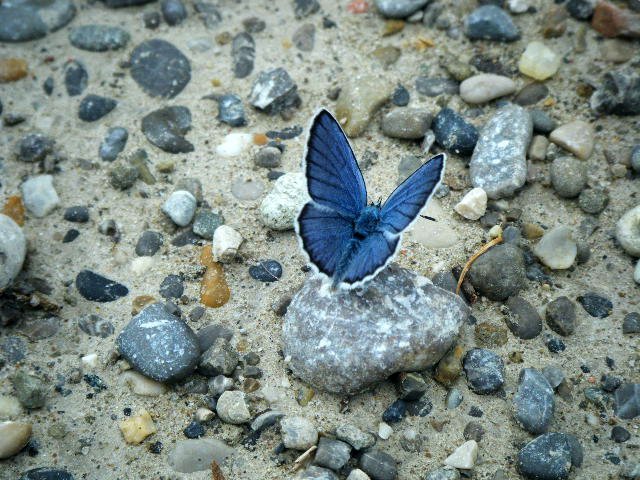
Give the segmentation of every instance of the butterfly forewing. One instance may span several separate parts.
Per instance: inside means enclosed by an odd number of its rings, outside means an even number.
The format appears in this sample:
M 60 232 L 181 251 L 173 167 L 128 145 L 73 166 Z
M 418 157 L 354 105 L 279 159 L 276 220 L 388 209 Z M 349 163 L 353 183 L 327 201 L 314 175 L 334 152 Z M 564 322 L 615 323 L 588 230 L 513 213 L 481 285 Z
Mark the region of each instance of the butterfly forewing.
M 432 195 L 436 187 L 440 182 L 445 168 L 445 154 L 438 154 L 420 167 L 395 189 L 383 206 L 381 216 L 384 228 L 393 234 L 400 234 L 415 220 Z
M 306 155 L 306 172 L 309 195 L 319 205 L 330 208 L 347 218 L 354 220 L 366 205 L 367 194 L 363 177 L 358 166 L 354 155 L 346 137 L 340 126 L 333 116 L 327 110 L 322 110 L 315 116 L 310 130 Z

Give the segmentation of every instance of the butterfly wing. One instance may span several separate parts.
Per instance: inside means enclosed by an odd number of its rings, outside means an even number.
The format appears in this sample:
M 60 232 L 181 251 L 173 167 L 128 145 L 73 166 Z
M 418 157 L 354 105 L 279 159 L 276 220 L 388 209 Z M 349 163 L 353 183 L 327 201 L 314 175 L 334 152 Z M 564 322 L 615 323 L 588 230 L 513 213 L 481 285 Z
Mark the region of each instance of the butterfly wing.
M 334 274 L 341 257 L 353 236 L 353 224 L 332 209 L 324 207 L 313 202 L 308 202 L 301 211 L 297 219 L 296 228 L 303 250 L 308 254 L 310 260 L 317 268 L 321 272 L 330 277 Z
M 442 153 L 435 156 L 420 167 L 395 189 L 383 205 L 381 213 L 381 222 L 384 229 L 392 234 L 399 235 L 416 219 L 419 213 L 429 200 L 443 176 L 446 162 L 446 155 Z
M 321 109 L 314 118 L 310 129 L 305 158 L 306 165 L 305 170 L 309 195 L 313 201 L 320 205 L 331 209 L 348 219 L 355 220 L 366 205 L 367 192 L 363 177 L 346 136 L 336 119 L 327 110 Z
M 399 245 L 400 236 L 378 232 L 368 236 L 360 242 L 358 249 L 351 259 L 342 280 L 350 288 L 354 288 L 361 285 L 377 275 L 387 264 L 394 256 Z

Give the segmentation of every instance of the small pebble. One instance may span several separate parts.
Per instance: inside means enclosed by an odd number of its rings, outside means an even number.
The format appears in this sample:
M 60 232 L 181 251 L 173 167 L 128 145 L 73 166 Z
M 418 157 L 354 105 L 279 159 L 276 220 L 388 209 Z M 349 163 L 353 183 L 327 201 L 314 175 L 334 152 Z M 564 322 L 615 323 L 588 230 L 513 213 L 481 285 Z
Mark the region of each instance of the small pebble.
M 223 263 L 232 261 L 235 257 L 244 239 L 235 229 L 227 225 L 221 225 L 214 232 L 212 243 L 212 254 L 215 261 L 223 262 Z
M 552 388 L 544 375 L 536 370 L 531 368 L 526 368 L 520 371 L 518 388 L 513 400 L 514 404 L 515 416 L 517 423 L 528 432 L 534 434 L 538 434 L 546 432 L 553 418 L 555 406 L 554 393 Z
M 301 173 L 287 173 L 276 180 L 271 192 L 265 196 L 260 206 L 260 217 L 264 225 L 274 230 L 282 231 L 289 230 L 294 228 L 294 221 L 303 206 L 309 199 L 308 194 L 305 175 Z
M 77 96 L 83 93 L 87 86 L 89 77 L 86 69 L 84 65 L 76 60 L 72 60 L 66 64 L 64 71 L 64 78 L 65 88 L 69 96 Z
M 578 200 L 578 205 L 583 212 L 596 215 L 602 212 L 607 206 L 609 201 L 609 197 L 603 189 L 595 188 L 587 188 L 581 191 Z
M 592 292 L 589 292 L 576 298 L 584 309 L 590 316 L 598 318 L 606 318 L 612 313 L 613 307 L 613 303 L 607 298 Z
M 532 41 L 527 45 L 525 50 L 521 56 L 518 65 L 520 72 L 536 80 L 541 81 L 545 80 L 553 76 L 558 70 L 561 64 L 561 57 L 548 47 L 541 42 L 537 41 Z
M 303 417 L 287 416 L 280 421 L 283 441 L 285 448 L 304 451 L 317 444 L 318 440 L 318 431 L 311 421 Z
M 7 459 L 15 455 L 26 446 L 31 436 L 32 430 L 32 425 L 28 423 L 9 421 L 0 422 L 0 460 Z
M 391 404 L 383 413 L 382 417 L 384 422 L 391 423 L 396 423 L 401 421 L 404 417 L 406 413 L 406 408 L 407 406 L 405 401 L 401 399 L 398 399 Z
M 477 220 L 485 214 L 487 203 L 487 193 L 481 188 L 473 188 L 455 205 L 454 210 L 466 219 L 473 220 Z
M 632 312 L 625 315 L 623 322 L 622 330 L 623 334 L 631 334 L 640 333 L 640 314 L 637 312 Z
M 126 443 L 135 445 L 140 444 L 147 437 L 157 432 L 157 429 L 150 415 L 146 410 L 142 409 L 137 415 L 128 418 L 120 422 L 119 426 Z
M 119 127 L 113 127 L 115 128 L 110 128 L 100 146 L 99 153 L 101 160 L 109 162 L 113 162 L 122 151 L 127 143 L 128 137 L 128 132 L 125 128 Z
M 297 85 L 286 70 L 281 68 L 273 68 L 260 72 L 253 84 L 249 100 L 252 106 L 269 114 L 275 114 L 294 107 L 298 106 L 300 102 L 300 98 L 297 92 Z
M 350 458 L 351 446 L 348 444 L 339 440 L 334 440 L 327 437 L 322 437 L 318 443 L 318 447 L 315 453 L 315 463 L 320 466 L 328 468 L 335 471 L 339 470 L 347 463 Z
M 374 449 L 366 452 L 361 455 L 358 464 L 360 468 L 374 480 L 395 480 L 397 477 L 397 462 L 392 456 L 379 450 Z
M 184 289 L 183 280 L 181 276 L 172 274 L 165 277 L 162 281 L 159 288 L 159 292 L 162 297 L 168 299 L 175 298 L 179 298 L 184 294 Z
M 393 93 L 391 100 L 394 105 L 402 107 L 408 105 L 410 99 L 410 95 L 408 90 L 402 85 L 397 85 Z M 640 171 L 640 159 L 638 162 L 638 171 Z
M 498 355 L 491 351 L 485 349 L 475 348 L 468 351 L 464 358 L 463 366 L 469 387 L 476 393 L 481 394 L 488 394 L 493 393 L 500 389 L 505 382 L 504 365 L 503 361 Z
M 87 207 L 81 206 L 76 206 L 72 207 L 68 207 L 65 211 L 64 215 L 64 219 L 71 222 L 82 223 L 86 223 L 89 219 L 89 211 Z
M 575 437 L 562 433 L 546 433 L 529 442 L 518 452 L 517 463 L 518 470 L 525 478 L 533 480 L 540 479 L 559 480 L 568 478 L 572 466 L 579 466 L 582 461 L 582 448 Z
M 573 233 L 569 227 L 560 225 L 547 232 L 543 236 L 533 249 L 535 256 L 546 266 L 554 270 L 569 269 L 573 264 L 577 255 L 577 246 L 572 237 Z
M 594 147 L 594 132 L 592 126 L 584 121 L 578 120 L 559 126 L 551 132 L 549 139 L 554 143 L 563 148 L 582 160 L 588 159 L 592 154 Z
M 516 89 L 516 85 L 514 81 L 507 77 L 493 74 L 480 74 L 468 78 L 460 84 L 460 95 L 463 100 L 470 104 L 482 104 L 498 98 L 512 94 Z
M 140 237 L 136 245 L 135 250 L 136 255 L 141 256 L 153 256 L 159 250 L 163 243 L 163 237 L 161 233 L 153 231 L 147 230 Z
M 432 123 L 432 128 L 435 134 L 436 140 L 440 146 L 453 153 L 464 156 L 468 156 L 472 154 L 478 140 L 478 131 L 473 125 L 469 123 L 459 114 L 448 108 L 443 108 L 436 116 Z
M 522 88 L 514 98 L 515 103 L 522 106 L 526 106 L 535 104 L 548 97 L 549 92 L 548 88 L 544 83 L 536 82 L 532 82 Z M 539 109 L 535 111 L 542 112 Z M 533 114 L 532 119 L 533 121 Z M 534 129 L 535 131 L 535 124 Z
M 129 290 L 124 285 L 109 279 L 90 270 L 85 269 L 79 272 L 76 277 L 75 284 L 77 289 L 81 296 L 88 300 L 102 303 L 114 301 L 128 294 Z
M 382 133 L 391 138 L 408 139 L 419 139 L 423 138 L 431 123 L 432 115 L 426 110 L 414 108 L 399 108 L 391 111 L 382 118 L 381 125 Z
M 640 257 L 640 205 L 635 206 L 623 214 L 616 224 L 616 239 L 625 252 L 634 257 Z
M 458 447 L 457 447 L 455 451 L 444 460 L 445 465 L 460 469 L 469 470 L 473 469 L 477 460 L 478 450 L 478 443 L 474 440 L 469 440 Z
M 513 22 L 510 16 L 503 10 L 497 6 L 493 5 L 482 5 L 466 17 L 465 22 L 465 33 L 468 38 L 472 40 L 491 40 L 499 42 L 511 42 L 520 38 L 520 33 L 518 28 Z
M 171 26 L 179 25 L 181 23 L 186 19 L 188 15 L 185 5 L 179 0 L 163 0 L 160 6 L 162 15 L 166 23 Z
M 16 156 L 19 161 L 30 163 L 41 162 L 52 152 L 55 144 L 54 140 L 44 135 L 36 133 L 31 133 L 23 137 L 18 143 Z
M 532 109 L 530 113 L 532 119 L 534 131 L 545 135 L 550 133 L 557 128 L 557 123 L 545 112 L 541 110 L 537 109 Z
M 189 191 L 180 190 L 172 193 L 162 206 L 162 211 L 169 216 L 176 225 L 183 227 L 188 225 L 194 217 L 197 203 L 196 199 Z
M 356 450 L 365 450 L 373 446 L 376 441 L 375 436 L 367 432 L 364 432 L 352 424 L 346 423 L 341 423 L 336 429 L 336 436 L 338 439 L 348 443 Z
M 528 340 L 536 337 L 542 332 L 542 320 L 535 307 L 525 299 L 519 296 L 510 296 L 506 303 L 509 313 L 505 320 L 508 327 L 515 336 L 524 340 Z
M 416 79 L 415 84 L 416 91 L 421 94 L 430 97 L 436 97 L 443 94 L 449 94 L 454 95 L 459 93 L 459 85 L 457 81 L 447 78 L 431 77 L 421 76 Z
M 627 420 L 640 416 L 640 383 L 624 383 L 614 392 L 614 409 L 615 413 L 619 418 Z
M 578 196 L 586 186 L 587 180 L 587 176 L 584 162 L 572 157 L 567 156 L 556 158 L 553 162 L 550 169 L 552 186 L 558 195 L 564 198 L 574 198 Z
M 469 272 L 469 278 L 472 284 L 479 293 L 492 300 L 505 300 L 509 297 L 517 294 L 525 286 L 525 266 L 522 251 L 517 247 L 511 244 L 501 244 L 490 249 L 474 262 Z
M 225 220 L 223 215 L 217 212 L 205 209 L 201 209 L 196 213 L 192 228 L 194 233 L 199 236 L 208 240 L 212 240 L 216 229 L 220 226 L 223 225 Z
M 125 47 L 130 39 L 130 34 L 122 28 L 108 25 L 90 24 L 72 28 L 69 34 L 69 40 L 72 45 L 80 49 L 93 52 L 101 52 L 121 49 Z
M 156 97 L 173 98 L 184 89 L 191 79 L 191 69 L 190 62 L 184 54 L 169 42 L 157 38 L 143 41 L 132 51 L 130 59 L 131 66 L 129 71 L 133 79 L 149 96 Z
M 58 206 L 60 201 L 57 193 L 53 185 L 53 177 L 50 175 L 39 175 L 31 177 L 23 183 L 21 187 L 22 193 L 22 197 L 24 204 L 28 211 L 36 217 L 41 218 L 46 216 L 54 210 Z
M 184 136 L 191 128 L 191 114 L 189 109 L 184 106 L 168 106 L 151 112 L 142 118 L 141 129 L 148 141 L 159 148 L 166 152 L 175 154 L 192 152 L 195 148 L 193 144 L 187 140 Z
M 616 443 L 623 443 L 629 440 L 631 436 L 630 432 L 623 427 L 619 426 L 614 426 L 611 431 L 611 439 Z
M 262 260 L 256 265 L 249 266 L 249 273 L 252 278 L 259 281 L 267 283 L 273 282 L 279 280 L 282 275 L 282 266 L 275 260 Z
M 79 106 L 79 110 L 78 115 L 80 119 L 86 122 L 93 122 L 102 118 L 112 111 L 116 107 L 118 102 L 113 99 L 92 94 L 89 94 L 83 98 Z

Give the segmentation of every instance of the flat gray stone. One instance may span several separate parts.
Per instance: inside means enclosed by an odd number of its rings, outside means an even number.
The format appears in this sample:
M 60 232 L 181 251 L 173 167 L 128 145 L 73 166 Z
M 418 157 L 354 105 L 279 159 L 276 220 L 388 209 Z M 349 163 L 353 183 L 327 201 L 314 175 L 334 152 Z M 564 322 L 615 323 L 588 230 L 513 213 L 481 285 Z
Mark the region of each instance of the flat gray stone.
M 499 109 L 482 129 L 470 162 L 470 173 L 473 186 L 483 188 L 489 197 L 495 199 L 511 196 L 525 184 L 527 172 L 526 154 L 532 135 L 533 127 L 530 115 L 524 108 L 511 104 Z
M 69 37 L 70 43 L 77 48 L 84 50 L 96 52 L 100 52 L 124 48 L 130 39 L 130 34 L 122 28 L 114 26 L 93 24 L 76 27 L 70 30 Z
M 461 324 L 470 313 L 462 298 L 433 285 L 428 279 L 392 264 L 367 285 L 365 290 L 333 291 L 316 276 L 310 278 L 295 296 L 287 310 L 283 331 L 285 356 L 293 373 L 314 387 L 340 394 L 355 394 L 400 371 L 421 371 L 435 364 L 453 344 Z
M 173 98 L 183 90 L 191 79 L 191 69 L 189 59 L 172 44 L 164 40 L 158 39 L 151 39 L 143 42 L 134 49 L 131 55 L 131 65 L 130 72 L 133 79 L 149 96 L 156 97 Z
M 544 433 L 548 428 L 553 418 L 555 406 L 554 393 L 552 388 L 545 376 L 536 370 L 531 368 L 525 368 L 520 372 L 518 389 L 514 397 L 514 408 L 516 421 L 527 431 L 534 434 Z

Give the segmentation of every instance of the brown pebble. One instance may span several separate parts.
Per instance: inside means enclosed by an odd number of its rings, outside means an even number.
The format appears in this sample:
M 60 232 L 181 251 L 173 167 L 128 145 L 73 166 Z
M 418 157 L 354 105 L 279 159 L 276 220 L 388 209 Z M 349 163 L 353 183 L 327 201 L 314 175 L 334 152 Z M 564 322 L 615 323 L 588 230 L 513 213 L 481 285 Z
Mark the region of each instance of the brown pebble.
M 131 310 L 132 315 L 136 315 L 142 311 L 146 306 L 155 301 L 155 297 L 148 295 L 142 295 L 134 298 L 132 302 L 132 312 Z
M 256 145 L 260 146 L 264 145 L 268 143 L 268 138 L 265 134 L 261 133 L 257 133 L 259 134 L 254 134 L 253 139 L 253 143 Z
M 566 30 L 567 24 L 568 13 L 564 7 L 564 6 L 559 5 L 553 7 L 547 11 L 543 17 L 543 26 L 541 30 L 544 38 L 554 38 L 562 36 Z
M 465 352 L 462 346 L 456 345 L 453 349 L 448 352 L 439 362 L 436 368 L 435 373 L 433 378 L 440 383 L 446 386 L 451 386 L 461 374 L 462 368 L 461 360 Z
M 259 381 L 253 378 L 247 378 L 244 380 L 243 387 L 243 391 L 246 393 L 250 393 L 254 392 L 259 389 L 261 385 Z
M 4 83 L 16 81 L 27 76 L 28 72 L 27 62 L 25 60 L 16 58 L 8 58 L 4 59 L 0 59 L 0 83 Z
M 604 36 L 610 38 L 620 36 L 634 38 L 640 38 L 640 14 L 632 12 L 631 10 L 620 8 L 610 2 L 600 1 L 596 6 L 591 24 L 594 29 Z
M 405 21 L 396 19 L 386 20 L 382 33 L 383 38 L 384 37 L 393 35 L 403 30 L 405 26 Z
M 523 235 L 525 239 L 531 240 L 541 238 L 544 233 L 544 229 L 537 224 L 529 223 L 523 223 L 521 229 Z
M 226 304 L 230 297 L 230 291 L 226 281 L 222 265 L 214 261 L 213 259 L 210 245 L 206 245 L 201 252 L 200 261 L 207 269 L 202 279 L 201 286 L 201 302 L 206 306 L 213 308 L 217 308 Z
M 11 218 L 20 226 L 24 226 L 25 216 L 25 209 L 24 205 L 20 196 L 12 196 L 7 199 L 3 208 L 2 213 Z

